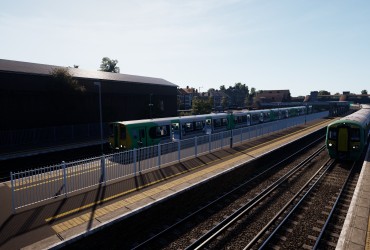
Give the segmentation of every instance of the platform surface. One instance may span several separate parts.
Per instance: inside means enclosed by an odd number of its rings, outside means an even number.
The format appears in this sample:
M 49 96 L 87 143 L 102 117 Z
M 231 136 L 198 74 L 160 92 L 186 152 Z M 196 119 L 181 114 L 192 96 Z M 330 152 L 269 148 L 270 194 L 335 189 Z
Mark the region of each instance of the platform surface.
M 341 250 L 365 250 L 363 249 L 370 250 L 370 146 L 368 149 L 365 159 L 356 187 L 341 233 L 340 237 L 338 241 L 336 249 Z

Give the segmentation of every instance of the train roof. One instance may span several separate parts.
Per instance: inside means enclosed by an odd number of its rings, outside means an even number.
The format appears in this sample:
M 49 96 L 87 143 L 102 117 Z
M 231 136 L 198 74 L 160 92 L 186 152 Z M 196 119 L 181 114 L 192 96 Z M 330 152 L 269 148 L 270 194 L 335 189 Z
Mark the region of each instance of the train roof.
M 195 120 L 199 120 L 206 119 L 212 117 L 226 117 L 227 115 L 227 113 L 219 113 L 215 114 L 208 114 L 196 115 L 177 117 L 158 118 L 150 119 L 135 120 L 127 121 L 123 121 L 115 122 L 124 125 L 138 124 L 149 123 L 162 123 L 174 121 L 178 120 L 182 120 L 187 121 L 185 120 L 190 120 L 194 121 Z
M 222 118 L 226 117 L 229 113 L 214 113 L 210 114 L 194 115 L 189 116 L 175 117 L 160 118 L 148 119 L 136 120 L 126 121 L 122 121 L 112 122 L 114 123 L 118 123 L 124 125 L 141 124 L 153 122 L 156 123 L 165 123 L 178 120 L 181 121 L 193 121 L 210 118 L 210 117 L 215 118 Z M 236 115 L 252 113 L 256 113 L 270 111 L 273 109 L 267 109 L 265 110 L 253 110 L 239 111 L 232 114 Z M 287 107 L 276 109 L 274 110 L 286 110 L 294 108 L 305 108 L 305 106 L 300 106 L 296 107 Z
M 363 105 L 362 109 L 338 120 L 330 124 L 329 126 L 336 124 L 345 123 L 355 123 L 364 127 L 364 126 L 368 126 L 370 122 L 370 105 Z

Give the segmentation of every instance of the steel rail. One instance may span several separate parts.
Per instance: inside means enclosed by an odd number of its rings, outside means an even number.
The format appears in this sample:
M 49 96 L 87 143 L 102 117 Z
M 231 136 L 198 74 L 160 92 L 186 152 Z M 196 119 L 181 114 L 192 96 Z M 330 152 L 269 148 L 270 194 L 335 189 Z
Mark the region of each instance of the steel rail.
M 149 244 L 161 236 L 165 234 L 177 226 L 189 220 L 201 212 L 223 199 L 252 182 L 256 179 L 282 164 L 283 164 L 294 157 L 298 154 L 306 150 L 314 145 L 324 138 L 323 136 L 310 143 L 293 154 L 290 155 L 286 158 L 275 164 L 242 184 L 223 195 L 219 197 L 215 200 L 200 208 L 194 212 L 182 219 L 177 221 L 176 223 L 170 226 L 158 233 L 154 235 L 150 238 L 132 248 L 132 250 L 141 248 Z M 325 145 L 320 148 L 311 155 L 317 155 L 325 149 Z M 307 162 L 312 159 L 306 159 Z M 250 204 L 251 200 L 250 202 L 247 204 Z
M 267 228 L 271 226 L 278 218 L 282 213 L 284 213 L 287 208 L 301 193 L 317 176 L 321 171 L 321 170 L 325 170 L 324 171 L 319 177 L 305 193 L 301 198 L 299 201 L 290 211 L 274 230 L 258 249 L 263 249 L 282 226 L 289 218 L 291 215 L 299 206 L 305 199 L 306 197 L 318 183 L 330 168 L 335 165 L 336 161 L 331 159 L 329 159 L 312 177 L 301 189 L 275 216 L 257 235 L 244 249 L 249 249 L 262 235 L 262 234 L 266 232 Z
M 242 216 L 249 211 L 261 201 L 265 198 L 277 188 L 285 181 L 289 178 L 319 154 L 326 148 L 324 145 L 310 156 L 296 166 L 278 180 L 272 184 L 251 200 L 217 225 L 211 229 L 206 233 L 199 238 L 186 248 L 187 250 L 194 249 L 199 249 L 205 245 L 216 237 L 225 230 Z
M 313 250 L 317 249 L 320 241 L 322 238 L 327 226 L 328 225 L 330 220 L 339 201 L 342 196 L 342 194 L 349 180 L 353 170 L 356 163 L 357 162 L 354 162 L 346 179 L 340 190 L 340 192 L 325 222 L 325 223 L 322 228 L 319 235 L 316 240 Z

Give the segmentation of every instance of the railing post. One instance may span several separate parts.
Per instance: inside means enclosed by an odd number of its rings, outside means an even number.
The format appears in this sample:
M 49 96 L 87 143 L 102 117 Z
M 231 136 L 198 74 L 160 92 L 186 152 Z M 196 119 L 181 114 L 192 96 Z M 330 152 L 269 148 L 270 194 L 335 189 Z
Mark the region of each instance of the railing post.
M 234 147 L 233 146 L 233 130 L 231 130 L 230 143 L 230 148 Z
M 211 134 L 209 134 L 209 152 L 211 152 Z
M 11 181 L 11 185 L 12 201 L 12 211 L 14 215 L 15 213 L 15 192 L 14 181 L 13 172 L 10 172 Z
M 221 133 L 221 150 L 223 147 L 223 141 L 224 137 L 224 133 L 225 132 Z
M 178 159 L 179 163 L 181 159 L 181 142 L 182 141 L 178 140 Z
M 65 197 L 67 197 L 67 182 L 66 178 L 67 180 L 66 169 L 66 165 L 65 161 L 62 161 L 63 175 L 63 182 L 65 193 Z
M 161 162 L 161 144 L 159 144 L 157 145 L 158 149 L 157 152 L 158 150 L 158 168 L 160 168 Z
M 101 182 L 104 182 L 104 185 L 106 185 L 106 173 L 105 160 L 105 156 L 104 153 L 101 157 Z
M 194 138 L 195 142 L 195 157 L 197 157 L 197 138 L 199 137 L 196 137 Z
M 136 177 L 136 171 L 137 173 L 136 169 L 137 159 L 137 150 L 135 147 L 133 150 L 133 155 L 134 169 L 134 173 Z

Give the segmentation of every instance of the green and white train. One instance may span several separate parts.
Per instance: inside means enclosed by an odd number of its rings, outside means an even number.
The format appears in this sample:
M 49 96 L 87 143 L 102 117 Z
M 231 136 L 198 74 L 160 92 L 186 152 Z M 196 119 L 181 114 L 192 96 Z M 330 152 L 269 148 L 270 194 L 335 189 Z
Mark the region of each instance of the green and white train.
M 326 144 L 329 155 L 332 158 L 347 160 L 358 160 L 366 147 L 368 143 L 369 132 L 370 126 L 370 105 L 362 105 L 362 108 L 358 111 L 340 119 L 332 123 L 327 126 L 326 140 Z
M 272 121 L 311 113 L 313 107 L 300 106 L 294 107 L 250 111 L 240 111 L 232 113 L 220 113 L 190 116 L 162 118 L 141 120 L 114 122 L 110 124 L 111 131 L 111 135 L 109 139 L 110 146 L 114 149 L 129 149 L 149 146 L 174 141 L 210 134 Z

